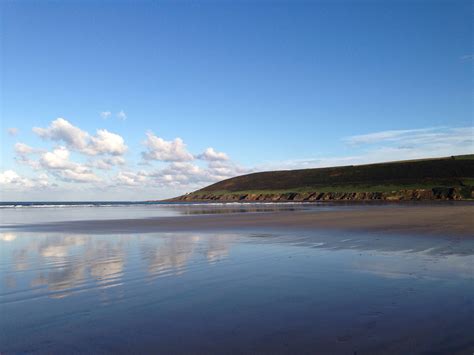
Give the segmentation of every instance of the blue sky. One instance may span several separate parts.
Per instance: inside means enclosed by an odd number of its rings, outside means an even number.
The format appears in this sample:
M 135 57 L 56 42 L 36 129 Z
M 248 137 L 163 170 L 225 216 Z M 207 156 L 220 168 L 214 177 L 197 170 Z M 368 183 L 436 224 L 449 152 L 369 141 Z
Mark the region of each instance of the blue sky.
M 473 152 L 473 63 L 471 1 L 401 1 L 177 1 L 124 1 L 2 2 L 1 93 L 1 150 L 0 181 L 3 200 L 60 199 L 143 199 L 167 197 L 194 189 L 223 178 L 258 170 L 352 164 Z M 70 137 L 83 134 L 81 141 Z

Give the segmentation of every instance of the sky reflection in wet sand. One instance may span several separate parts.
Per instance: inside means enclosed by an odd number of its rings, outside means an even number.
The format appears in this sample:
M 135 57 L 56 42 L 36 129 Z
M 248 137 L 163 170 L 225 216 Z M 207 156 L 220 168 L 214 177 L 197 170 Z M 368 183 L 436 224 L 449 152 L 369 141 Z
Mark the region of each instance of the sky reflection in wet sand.
M 337 352 L 392 351 L 470 350 L 474 345 L 474 340 L 470 331 L 474 326 L 474 243 L 469 240 L 404 236 L 384 236 L 344 233 L 310 232 L 291 235 L 272 233 L 168 233 L 136 235 L 81 235 L 18 233 L 5 232 L 0 235 L 1 327 L 1 352 L 145 352 L 153 350 L 167 352 L 221 352 L 228 349 L 237 352 L 310 352 L 315 349 Z M 408 249 L 406 238 L 411 238 Z

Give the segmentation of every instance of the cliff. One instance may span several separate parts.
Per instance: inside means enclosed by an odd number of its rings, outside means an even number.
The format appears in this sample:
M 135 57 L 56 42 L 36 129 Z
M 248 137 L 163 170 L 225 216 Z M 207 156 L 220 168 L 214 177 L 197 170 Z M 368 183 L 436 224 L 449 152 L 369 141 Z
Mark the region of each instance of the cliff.
M 474 155 L 465 155 L 443 158 L 393 162 L 365 165 L 310 169 L 275 171 L 256 173 L 240 176 L 225 180 L 188 194 L 168 200 L 188 202 L 195 201 L 245 202 L 254 201 L 268 202 L 301 201 L 358 201 L 381 200 L 389 201 L 424 200 L 466 200 L 474 198 Z
M 206 201 L 227 202 L 250 202 L 254 201 L 267 202 L 282 202 L 291 201 L 295 202 L 314 201 L 363 201 L 378 200 L 393 201 L 426 200 L 466 200 L 474 198 L 474 192 L 471 188 L 467 189 L 457 188 L 434 188 L 432 189 L 416 189 L 385 192 L 308 192 L 297 193 L 295 192 L 279 193 L 263 193 L 257 194 L 253 193 L 245 194 L 232 193 L 226 194 L 200 193 L 184 195 L 173 199 L 171 201 L 194 202 Z

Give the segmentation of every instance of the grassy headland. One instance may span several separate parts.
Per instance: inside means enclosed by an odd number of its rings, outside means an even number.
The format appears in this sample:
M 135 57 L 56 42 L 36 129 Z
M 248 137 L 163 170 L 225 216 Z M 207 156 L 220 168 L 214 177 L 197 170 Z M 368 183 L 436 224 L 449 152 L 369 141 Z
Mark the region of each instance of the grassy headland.
M 283 201 L 346 200 L 413 200 L 436 199 L 472 199 L 474 183 L 474 155 L 464 155 L 443 158 L 414 160 L 363 165 L 310 169 L 274 171 L 254 173 L 236 177 L 221 181 L 191 193 L 172 199 L 174 201 Z

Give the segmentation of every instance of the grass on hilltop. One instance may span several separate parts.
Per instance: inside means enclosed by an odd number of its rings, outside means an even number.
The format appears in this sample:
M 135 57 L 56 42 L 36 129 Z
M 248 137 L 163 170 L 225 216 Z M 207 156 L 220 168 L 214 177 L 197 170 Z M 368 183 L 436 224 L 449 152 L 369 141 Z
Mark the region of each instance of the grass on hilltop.
M 266 194 L 316 192 L 386 192 L 416 189 L 431 189 L 437 187 L 466 187 L 474 186 L 474 155 L 461 155 L 452 157 L 393 162 L 374 164 L 311 169 L 273 171 L 250 174 L 227 179 L 191 193 L 191 195 L 204 194 L 211 194 L 217 196 L 225 194 Z

